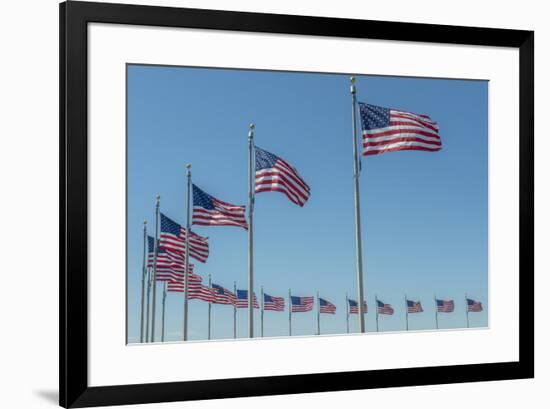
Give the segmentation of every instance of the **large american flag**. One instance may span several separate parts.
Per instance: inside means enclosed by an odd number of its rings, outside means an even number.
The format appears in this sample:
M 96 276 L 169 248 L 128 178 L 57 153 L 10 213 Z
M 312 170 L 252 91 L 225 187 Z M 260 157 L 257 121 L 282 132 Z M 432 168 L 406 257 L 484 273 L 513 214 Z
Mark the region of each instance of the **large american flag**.
M 319 313 L 335 314 L 336 312 L 336 306 L 330 302 L 322 298 L 319 298 Z
M 235 304 L 237 308 L 248 308 L 248 290 L 237 290 L 236 299 L 236 304 Z M 253 295 L 253 307 L 255 308 L 259 308 L 259 306 L 255 292 Z
M 271 191 L 276 191 L 285 194 L 290 201 L 300 206 L 304 206 L 310 195 L 310 189 L 306 182 L 301 178 L 296 169 L 283 159 L 269 152 L 258 147 L 255 147 L 255 193 Z
M 352 314 L 358 314 L 358 302 L 354 300 L 350 299 L 348 299 L 349 307 L 349 313 Z M 366 301 L 364 301 L 363 304 L 363 313 L 367 313 L 368 309 Z
M 363 156 L 374 155 L 392 151 L 407 150 L 417 150 L 434 152 L 440 150 L 442 146 L 440 137 L 438 124 L 427 116 L 363 103 L 359 103 L 361 120 L 363 132 Z
M 291 312 L 304 312 L 311 311 L 313 307 L 314 300 L 314 296 L 307 296 L 303 297 L 297 296 L 291 296 Z
M 454 310 L 454 301 L 452 300 L 443 300 L 437 299 L 436 302 L 437 308 L 437 312 L 448 313 L 453 312 Z
M 394 314 L 394 310 L 392 306 L 390 304 L 386 304 L 379 300 L 376 300 L 377 304 L 377 310 L 378 314 L 392 315 Z
M 214 295 L 214 299 L 213 303 L 217 304 L 234 305 L 236 300 L 235 294 L 229 290 L 221 286 L 216 284 L 212 284 L 212 288 Z
M 183 280 L 185 269 L 185 265 L 183 257 L 179 254 L 159 247 L 157 253 L 157 258 L 156 281 Z M 155 239 L 148 235 L 148 252 L 147 267 L 154 268 L 154 245 Z M 189 264 L 189 269 L 191 275 L 194 269 L 194 264 Z
M 184 254 L 185 252 L 186 229 L 168 217 L 161 213 L 161 222 L 160 247 L 165 249 Z M 191 231 L 189 251 L 190 256 L 203 263 L 207 260 L 209 253 L 208 237 L 203 237 Z
M 264 310 L 279 311 L 284 311 L 285 304 L 284 297 L 272 296 L 264 293 L 264 297 L 263 304 Z
M 215 198 L 193 184 L 193 209 L 192 224 L 208 226 L 212 225 L 223 226 L 237 226 L 248 230 L 248 226 L 245 217 L 245 206 L 240 206 L 227 203 Z
M 406 301 L 407 305 L 407 312 L 410 313 L 418 313 L 423 312 L 423 309 L 420 301 L 416 301 L 408 300 Z
M 468 312 L 481 312 L 483 309 L 482 304 L 480 301 L 476 301 L 472 299 L 467 298 L 467 302 Z

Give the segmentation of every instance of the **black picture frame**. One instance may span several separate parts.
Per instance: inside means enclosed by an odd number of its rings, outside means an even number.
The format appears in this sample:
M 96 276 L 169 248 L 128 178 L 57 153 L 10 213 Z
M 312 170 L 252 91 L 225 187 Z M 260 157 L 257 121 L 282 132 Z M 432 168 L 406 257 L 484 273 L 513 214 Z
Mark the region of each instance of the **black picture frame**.
M 314 17 L 177 8 L 70 1 L 60 4 L 60 298 L 60 405 L 64 407 L 84 407 L 298 393 L 512 379 L 534 378 L 534 35 L 532 31 Z M 403 41 L 511 47 L 519 50 L 519 94 L 520 226 L 519 255 L 520 283 L 519 287 L 520 311 L 519 361 L 510 362 L 432 367 L 262 377 L 95 387 L 88 387 L 87 254 L 88 221 L 87 199 L 87 25 L 92 22 L 167 27 L 180 27 L 284 34 L 396 40 Z

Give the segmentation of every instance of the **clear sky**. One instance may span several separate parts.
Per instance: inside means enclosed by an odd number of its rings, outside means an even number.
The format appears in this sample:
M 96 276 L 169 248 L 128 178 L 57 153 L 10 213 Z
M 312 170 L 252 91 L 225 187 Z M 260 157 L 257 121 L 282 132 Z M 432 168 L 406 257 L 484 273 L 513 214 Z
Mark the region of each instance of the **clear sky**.
M 249 122 L 256 123 L 256 144 L 293 164 L 311 187 L 311 197 L 302 209 L 279 192 L 258 193 L 255 208 L 255 281 L 258 298 L 262 284 L 266 293 L 287 298 L 289 287 L 294 295 L 320 295 L 338 306 L 336 315 L 321 314 L 321 333 L 346 333 L 345 294 L 357 299 L 355 262 L 351 110 L 348 75 L 129 65 L 128 72 L 128 342 L 138 342 L 139 328 L 143 219 L 148 220 L 149 232 L 153 233 L 155 195 L 161 194 L 161 212 L 184 225 L 186 188 L 185 163 L 193 164 L 193 181 L 211 195 L 234 204 L 247 204 L 247 136 Z M 487 327 L 488 291 L 488 144 L 487 139 L 488 83 L 483 81 L 357 76 L 358 101 L 425 114 L 439 123 L 443 149 L 437 153 L 402 151 L 362 158 L 361 199 L 365 291 L 369 312 L 366 316 L 367 331 L 375 331 L 374 296 L 394 307 L 394 316 L 380 316 L 380 331 L 404 330 L 405 326 L 405 297 L 421 301 L 425 312 L 408 316 L 410 329 L 429 329 L 435 326 L 434 296 L 455 300 L 455 313 L 439 315 L 440 328 L 461 328 L 466 327 L 465 294 L 484 303 L 485 312 L 469 314 L 471 327 Z M 206 281 L 209 272 L 214 283 L 231 289 L 235 280 L 239 289 L 246 289 L 247 269 L 247 233 L 241 227 L 194 227 L 195 232 L 210 238 L 210 256 L 206 264 L 195 262 L 195 269 Z M 182 340 L 183 293 L 167 293 L 166 341 Z M 189 339 L 206 339 L 207 302 L 193 300 L 189 302 Z M 233 308 L 225 305 L 212 306 L 212 334 L 215 339 L 232 338 Z M 265 312 L 265 336 L 285 336 L 288 332 L 288 312 Z M 316 333 L 316 312 L 293 314 L 293 336 Z M 247 336 L 246 308 L 237 311 L 238 337 Z M 358 331 L 357 315 L 350 316 L 350 331 Z M 256 310 L 255 331 L 259 335 L 260 314 Z M 156 323 L 160 325 L 160 303 Z M 157 299 L 162 299 L 160 282 Z

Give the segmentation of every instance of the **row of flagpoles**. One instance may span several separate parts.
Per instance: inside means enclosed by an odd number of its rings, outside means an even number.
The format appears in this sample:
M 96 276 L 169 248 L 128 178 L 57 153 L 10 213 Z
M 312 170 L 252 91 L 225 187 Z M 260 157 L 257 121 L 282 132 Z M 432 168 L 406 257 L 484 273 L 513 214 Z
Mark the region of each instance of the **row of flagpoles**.
M 295 168 L 282 158 L 254 145 L 255 125 L 251 123 L 248 134 L 248 214 L 246 215 L 246 206 L 236 205 L 217 199 L 201 189 L 192 182 L 191 165 L 187 164 L 187 189 L 185 215 L 185 228 L 160 213 L 160 196 L 156 199 L 154 237 L 148 238 L 146 222 L 143 234 L 143 260 L 141 298 L 140 337 L 141 343 L 146 340 L 155 341 L 155 330 L 157 281 L 163 282 L 162 311 L 162 326 L 164 328 L 166 292 L 184 292 L 183 323 L 183 341 L 188 340 L 188 301 L 192 298 L 207 299 L 211 288 L 202 284 L 202 278 L 193 272 L 194 265 L 190 263 L 190 257 L 205 263 L 208 256 L 208 238 L 200 236 L 191 230 L 191 225 L 208 226 L 233 226 L 245 228 L 248 234 L 248 270 L 247 279 L 248 337 L 254 337 L 254 311 L 255 306 L 254 287 L 254 215 L 255 195 L 264 192 L 280 192 L 296 205 L 303 207 L 310 196 L 310 188 Z M 354 198 L 355 210 L 355 235 L 357 290 L 357 306 L 360 332 L 365 332 L 365 314 L 360 203 L 360 165 L 357 142 L 357 111 L 359 110 L 362 129 L 362 155 L 366 156 L 401 150 L 416 150 L 436 152 L 442 149 L 438 125 L 427 116 L 358 102 L 356 97 L 355 78 L 351 77 Z M 289 291 L 289 335 L 291 331 L 292 297 Z M 145 251 L 152 244 L 152 251 Z M 164 341 L 164 330 L 160 339 Z

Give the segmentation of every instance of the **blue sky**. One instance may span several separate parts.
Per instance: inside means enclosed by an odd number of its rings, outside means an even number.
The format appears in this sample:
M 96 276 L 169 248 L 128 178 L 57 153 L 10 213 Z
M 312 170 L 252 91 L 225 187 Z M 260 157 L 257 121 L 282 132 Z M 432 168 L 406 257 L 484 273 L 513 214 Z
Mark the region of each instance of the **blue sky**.
M 294 295 L 319 295 L 337 305 L 336 315 L 321 315 L 321 333 L 346 333 L 345 293 L 356 299 L 351 121 L 349 75 L 129 65 L 128 74 L 128 342 L 138 341 L 143 219 L 147 220 L 152 234 L 155 196 L 161 194 L 161 211 L 183 225 L 185 210 L 185 163 L 193 164 L 193 182 L 215 197 L 236 204 L 247 204 L 247 135 L 249 122 L 256 123 L 256 144 L 293 164 L 311 187 L 311 198 L 302 209 L 277 192 L 256 195 L 255 218 L 255 282 L 258 297 L 261 284 L 268 294 L 287 297 L 289 287 Z M 357 76 L 358 101 L 426 114 L 439 123 L 443 149 L 436 153 L 409 151 L 396 152 L 362 158 L 361 197 L 365 291 L 369 312 L 366 316 L 367 331 L 375 331 L 374 296 L 394 307 L 395 316 L 380 316 L 380 331 L 404 330 L 405 326 L 405 296 L 422 302 L 425 312 L 409 316 L 410 330 L 435 328 L 434 297 L 455 299 L 456 312 L 439 316 L 440 329 L 466 327 L 464 293 L 483 302 L 486 311 L 469 315 L 471 327 L 487 327 L 488 163 L 487 123 L 488 83 L 484 81 Z M 196 261 L 196 271 L 206 279 L 209 272 L 215 284 L 246 289 L 247 265 L 247 234 L 241 227 L 194 227 L 195 232 L 210 238 L 210 257 L 205 265 Z M 182 338 L 183 294 L 168 293 L 166 316 L 166 340 L 177 341 Z M 207 303 L 193 299 L 189 305 L 189 339 L 206 339 Z M 233 307 L 214 304 L 212 316 L 213 339 L 232 338 Z M 265 312 L 265 336 L 286 336 L 288 329 L 288 313 Z M 293 336 L 316 333 L 316 314 L 311 312 L 293 314 Z M 246 309 L 238 310 L 238 337 L 246 336 Z M 350 331 L 358 331 L 357 315 L 350 317 Z M 259 333 L 259 311 L 255 314 L 256 333 Z

